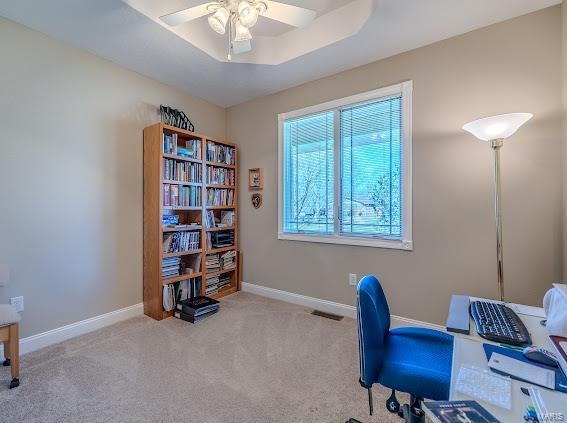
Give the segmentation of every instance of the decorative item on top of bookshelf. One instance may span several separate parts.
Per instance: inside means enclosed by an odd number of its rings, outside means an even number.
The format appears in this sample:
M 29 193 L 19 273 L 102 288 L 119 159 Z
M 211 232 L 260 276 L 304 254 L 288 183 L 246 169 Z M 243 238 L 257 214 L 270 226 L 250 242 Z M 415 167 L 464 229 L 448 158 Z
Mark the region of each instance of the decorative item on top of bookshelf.
M 193 132 L 195 128 L 192 123 L 184 112 L 167 106 L 160 105 L 160 112 L 161 122 L 167 125 L 174 126 L 181 129 L 187 130 Z
M 252 204 L 255 209 L 259 209 L 261 207 L 263 200 L 262 194 L 258 193 L 254 193 L 253 195 L 252 193 L 251 200 Z
M 249 188 L 252 189 L 263 189 L 264 181 L 263 168 L 252 168 L 250 169 L 249 170 Z

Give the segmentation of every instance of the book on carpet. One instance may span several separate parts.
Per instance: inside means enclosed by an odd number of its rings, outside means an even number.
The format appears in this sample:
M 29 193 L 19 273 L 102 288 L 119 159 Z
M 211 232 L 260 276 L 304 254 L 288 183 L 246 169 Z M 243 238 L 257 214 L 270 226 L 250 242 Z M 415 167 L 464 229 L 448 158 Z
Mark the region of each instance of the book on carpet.
M 468 400 L 463 401 L 441 401 L 423 402 L 422 408 L 428 417 L 435 423 L 460 423 L 464 422 L 475 423 L 501 423 L 476 401 Z
M 198 315 L 203 314 L 211 310 L 216 309 L 220 307 L 219 301 L 213 299 L 208 297 L 202 296 L 198 296 L 193 298 L 177 302 L 177 310 L 190 315 Z
M 213 309 L 206 313 L 196 316 L 195 316 L 178 311 L 174 311 L 174 316 L 179 319 L 190 322 L 191 323 L 196 323 L 218 312 L 218 309 Z

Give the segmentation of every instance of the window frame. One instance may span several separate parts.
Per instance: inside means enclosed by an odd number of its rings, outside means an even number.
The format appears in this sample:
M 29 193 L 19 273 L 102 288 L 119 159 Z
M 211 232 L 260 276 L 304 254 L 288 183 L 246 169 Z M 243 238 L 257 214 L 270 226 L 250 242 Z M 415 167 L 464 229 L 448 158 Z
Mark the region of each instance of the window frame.
M 284 113 L 278 114 L 278 240 L 285 240 L 385 248 L 407 250 L 413 250 L 412 229 L 412 107 L 413 83 L 412 80 L 363 93 Z M 371 103 L 386 97 L 400 95 L 402 99 L 402 156 L 401 160 L 402 178 L 402 232 L 401 239 L 393 239 L 380 235 L 363 235 L 351 236 L 340 233 L 340 199 L 342 188 L 341 183 L 342 179 L 341 162 L 342 141 L 340 123 L 340 111 L 344 108 Z M 334 226 L 334 233 L 330 235 L 287 232 L 283 232 L 284 206 L 284 141 L 284 124 L 286 120 L 298 118 L 329 111 L 334 112 Z

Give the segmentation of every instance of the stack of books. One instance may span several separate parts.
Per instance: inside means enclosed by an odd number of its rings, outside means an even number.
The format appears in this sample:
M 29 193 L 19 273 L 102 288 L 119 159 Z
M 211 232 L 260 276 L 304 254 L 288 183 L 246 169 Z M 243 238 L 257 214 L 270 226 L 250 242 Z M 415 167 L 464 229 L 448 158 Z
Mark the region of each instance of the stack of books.
M 200 236 L 200 232 L 196 231 L 188 231 L 184 232 L 173 232 L 164 234 L 163 249 L 163 253 L 174 253 L 187 251 L 192 250 L 199 249 Z
M 214 277 L 209 277 L 206 279 L 205 290 L 206 295 L 210 295 L 218 292 L 219 290 L 219 282 L 220 280 L 218 276 L 212 276 Z
M 166 258 L 162 259 L 162 278 L 169 278 L 181 275 L 180 272 L 181 257 L 172 257 L 170 258 Z
M 207 157 L 207 161 L 223 163 L 231 165 L 235 165 L 235 150 L 234 148 L 218 144 L 208 141 L 207 144 L 207 149 L 206 153 Z
M 218 290 L 220 290 L 229 285 L 230 285 L 230 275 L 226 274 L 225 275 L 221 275 L 219 278 L 218 286 Z
M 220 256 L 221 266 L 222 269 L 225 270 L 232 269 L 236 267 L 236 253 L 235 249 L 230 251 L 226 252 Z
M 234 245 L 234 230 L 229 230 L 227 231 L 222 231 L 216 232 L 211 234 L 210 245 L 213 248 L 219 248 L 228 247 Z
M 174 316 L 179 319 L 193 323 L 195 323 L 209 316 L 218 312 L 220 305 L 218 301 L 204 296 L 198 296 L 191 299 L 180 301 L 176 304 L 176 309 Z
M 206 271 L 209 272 L 215 272 L 221 269 L 221 264 L 219 254 L 210 254 L 206 256 Z

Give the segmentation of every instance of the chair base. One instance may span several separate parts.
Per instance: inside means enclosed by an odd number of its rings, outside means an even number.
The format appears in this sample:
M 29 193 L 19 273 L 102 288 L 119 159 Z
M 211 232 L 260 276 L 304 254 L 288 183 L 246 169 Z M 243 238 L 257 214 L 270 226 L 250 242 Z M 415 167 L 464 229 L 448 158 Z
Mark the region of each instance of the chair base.
M 3 366 L 6 367 L 10 366 L 11 364 L 11 360 L 8 358 L 6 358 L 3 363 Z
M 12 389 L 13 389 L 19 386 L 20 382 L 18 378 L 14 378 L 11 382 L 9 388 Z

